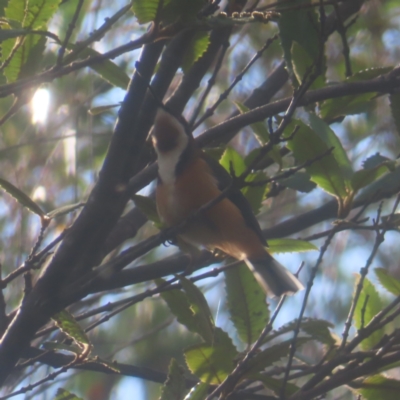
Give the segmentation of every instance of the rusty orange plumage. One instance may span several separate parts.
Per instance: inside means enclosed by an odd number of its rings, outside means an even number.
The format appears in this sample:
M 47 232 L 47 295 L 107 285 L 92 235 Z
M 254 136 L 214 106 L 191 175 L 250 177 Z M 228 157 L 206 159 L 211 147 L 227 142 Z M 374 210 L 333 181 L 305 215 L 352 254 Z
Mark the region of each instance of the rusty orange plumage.
M 156 192 L 157 209 L 161 219 L 169 226 L 175 226 L 194 214 L 198 209 L 220 195 L 222 190 L 229 184 L 230 176 L 217 162 L 209 158 L 196 144 L 190 132 L 185 129 L 184 125 L 169 113 L 160 109 L 157 114 L 152 132 L 152 141 L 157 154 L 159 168 L 158 173 L 159 177 Z M 190 222 L 179 235 L 180 239 L 195 246 L 202 246 L 211 250 L 217 249 L 239 260 L 244 260 L 268 295 L 277 296 L 294 293 L 304 288 L 299 280 L 273 258 L 266 249 L 266 243 L 256 219 L 247 201 L 239 190 L 233 192 L 219 202 L 203 212 L 201 216 Z

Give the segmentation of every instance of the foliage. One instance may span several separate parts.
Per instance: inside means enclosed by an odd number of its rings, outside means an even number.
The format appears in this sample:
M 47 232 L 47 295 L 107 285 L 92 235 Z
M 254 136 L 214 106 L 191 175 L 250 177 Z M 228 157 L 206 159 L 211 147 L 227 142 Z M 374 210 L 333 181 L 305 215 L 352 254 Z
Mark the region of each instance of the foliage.
M 278 1 L 134 0 L 129 4 L 90 1 L 10 0 L 0 2 L 1 44 L 0 93 L 0 235 L 2 243 L 0 266 L 0 397 L 22 396 L 27 399 L 83 399 L 134 398 L 192 400 L 264 397 L 282 399 L 397 399 L 399 390 L 400 286 L 398 258 L 400 167 L 398 159 L 400 139 L 399 60 L 398 2 L 390 0 L 379 2 L 355 1 L 313 2 L 309 0 Z M 198 143 L 213 161 L 225 168 L 227 183 L 242 191 L 262 227 L 268 251 L 300 278 L 306 289 L 290 298 L 268 299 L 245 263 L 203 250 L 183 255 L 178 226 L 166 229 L 154 201 L 155 155 L 147 138 L 161 100 L 172 113 L 185 117 Z

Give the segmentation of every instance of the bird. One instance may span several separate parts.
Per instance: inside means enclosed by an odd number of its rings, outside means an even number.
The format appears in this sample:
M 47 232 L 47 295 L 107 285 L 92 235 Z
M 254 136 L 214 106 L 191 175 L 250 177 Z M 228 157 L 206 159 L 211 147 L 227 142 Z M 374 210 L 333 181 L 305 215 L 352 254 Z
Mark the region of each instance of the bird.
M 294 275 L 271 256 L 267 249 L 267 244 L 257 220 L 247 200 L 239 189 L 229 190 L 227 196 L 207 209 L 195 218 L 190 219 L 200 208 L 219 196 L 224 189 L 230 185 L 232 177 L 216 160 L 206 154 L 197 144 L 188 126 L 183 117 L 174 115 L 166 109 L 159 107 L 150 134 L 157 157 L 158 167 L 158 176 L 156 190 L 156 206 L 160 219 L 169 228 L 183 223 L 183 228 L 177 235 L 180 241 L 193 246 L 222 252 L 238 260 L 243 260 L 250 269 L 266 294 L 271 297 L 278 297 L 282 295 L 291 295 L 304 288 L 302 284 Z M 183 221 L 190 221 L 186 225 Z

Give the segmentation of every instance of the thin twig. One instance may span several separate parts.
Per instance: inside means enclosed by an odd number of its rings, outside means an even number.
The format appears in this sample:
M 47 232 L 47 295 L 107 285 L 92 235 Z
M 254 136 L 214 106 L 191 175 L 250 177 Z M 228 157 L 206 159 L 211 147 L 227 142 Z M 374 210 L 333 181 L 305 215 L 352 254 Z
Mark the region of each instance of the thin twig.
M 193 129 L 195 129 L 208 118 L 213 115 L 218 106 L 226 99 L 227 99 L 230 93 L 237 84 L 243 77 L 248 71 L 255 62 L 261 57 L 264 52 L 278 37 L 278 34 L 267 40 L 266 44 L 257 52 L 243 69 L 235 78 L 229 87 L 222 93 L 220 95 L 217 101 L 209 108 L 208 107 L 206 111 L 200 119 L 193 125 Z
M 59 50 L 56 62 L 56 66 L 61 66 L 63 62 L 63 58 L 69 41 L 76 26 L 77 21 L 84 2 L 84 0 L 79 0 L 75 10 L 74 14 L 70 23 L 69 23 L 67 31 L 65 37 Z
M 226 52 L 230 44 L 227 39 L 222 45 L 213 73 L 208 82 L 207 86 L 198 102 L 197 106 L 190 119 L 189 124 L 194 130 L 194 125 L 197 117 L 201 110 L 205 101 L 216 82 L 216 78 L 221 67 Z

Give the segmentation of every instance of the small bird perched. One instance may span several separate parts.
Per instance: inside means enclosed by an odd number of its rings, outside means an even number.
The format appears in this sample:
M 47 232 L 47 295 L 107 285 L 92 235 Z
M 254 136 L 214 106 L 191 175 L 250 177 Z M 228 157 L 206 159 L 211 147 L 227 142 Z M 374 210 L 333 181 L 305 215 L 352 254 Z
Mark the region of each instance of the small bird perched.
M 206 155 L 196 144 L 192 135 L 179 120 L 163 109 L 158 109 L 151 135 L 158 161 L 158 182 L 156 192 L 157 209 L 160 217 L 169 227 L 177 225 L 191 216 L 202 206 L 216 198 L 231 183 L 231 176 L 219 163 Z M 304 288 L 299 280 L 268 253 L 265 247 L 267 245 L 259 225 L 246 199 L 239 190 L 231 190 L 226 197 L 205 211 L 186 226 L 178 235 L 181 240 L 192 245 L 204 247 L 211 250 L 217 249 L 239 260 L 244 260 L 268 295 L 273 296 L 280 296 L 284 294 L 292 294 Z

